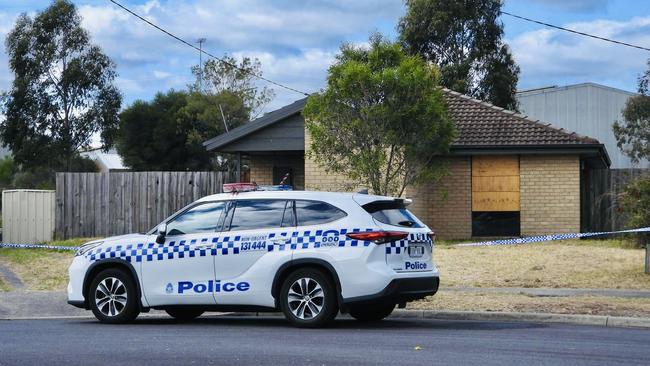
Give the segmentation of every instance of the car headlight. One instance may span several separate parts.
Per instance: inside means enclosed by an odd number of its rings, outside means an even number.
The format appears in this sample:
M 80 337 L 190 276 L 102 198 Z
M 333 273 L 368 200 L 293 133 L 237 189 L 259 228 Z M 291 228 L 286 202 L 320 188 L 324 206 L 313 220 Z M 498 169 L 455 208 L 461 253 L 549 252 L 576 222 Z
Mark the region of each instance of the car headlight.
M 83 255 L 88 252 L 98 247 L 102 244 L 103 244 L 103 240 L 98 242 L 92 242 L 84 244 L 78 249 L 75 255 L 78 256 Z

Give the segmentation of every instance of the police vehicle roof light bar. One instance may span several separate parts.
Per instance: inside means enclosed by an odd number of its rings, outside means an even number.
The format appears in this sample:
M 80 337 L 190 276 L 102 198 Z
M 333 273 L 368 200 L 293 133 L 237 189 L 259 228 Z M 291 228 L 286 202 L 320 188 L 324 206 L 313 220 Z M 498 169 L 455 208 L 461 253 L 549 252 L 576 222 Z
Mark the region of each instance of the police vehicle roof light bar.
M 259 185 L 254 182 L 253 183 L 241 182 L 235 183 L 227 183 L 223 184 L 223 193 L 232 193 L 234 194 L 242 192 L 259 191 L 292 191 L 292 186 L 284 184 L 276 185 Z

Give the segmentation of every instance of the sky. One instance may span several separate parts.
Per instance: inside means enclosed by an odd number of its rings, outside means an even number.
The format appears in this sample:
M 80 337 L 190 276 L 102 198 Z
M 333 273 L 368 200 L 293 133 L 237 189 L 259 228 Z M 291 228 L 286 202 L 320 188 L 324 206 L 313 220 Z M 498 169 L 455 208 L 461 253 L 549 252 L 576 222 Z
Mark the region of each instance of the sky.
M 205 49 L 216 55 L 230 54 L 236 57 L 246 56 L 260 59 L 264 77 L 303 91 L 314 92 L 323 88 L 328 67 L 333 61 L 342 42 L 363 44 L 372 32 L 378 31 L 392 38 L 396 37 L 396 24 L 405 11 L 402 0 L 329 0 L 325 1 L 305 0 L 120 0 L 123 4 L 161 26 L 189 41 L 206 38 Z M 503 15 L 505 37 L 521 70 L 519 90 L 555 85 L 594 82 L 630 91 L 636 90 L 636 77 L 646 69 L 650 52 L 624 47 L 547 28 Z M 118 75 L 116 82 L 123 94 L 125 108 L 137 99 L 150 100 L 157 92 L 184 88 L 193 81 L 190 68 L 200 62 L 198 52 L 170 38 L 123 11 L 107 0 L 77 0 L 76 4 L 83 19 L 83 26 L 90 32 L 93 42 L 99 45 L 116 63 Z M 650 47 L 650 0 L 505 0 L 504 11 L 597 35 L 643 46 Z M 51 1 L 39 0 L 0 0 L 0 37 L 4 38 L 21 12 L 32 14 L 47 7 Z M 271 86 L 277 95 L 266 108 L 267 112 L 301 98 L 301 94 Z M 9 89 L 13 76 L 7 66 L 7 57 L 3 48 L 0 54 L 0 91 Z

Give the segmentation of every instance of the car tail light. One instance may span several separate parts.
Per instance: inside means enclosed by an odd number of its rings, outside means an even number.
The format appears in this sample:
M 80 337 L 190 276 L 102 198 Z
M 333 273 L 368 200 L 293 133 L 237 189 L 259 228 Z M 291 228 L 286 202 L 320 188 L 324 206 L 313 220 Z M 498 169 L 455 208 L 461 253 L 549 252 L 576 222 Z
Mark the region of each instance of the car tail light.
M 405 232 L 385 231 L 374 231 L 370 232 L 347 233 L 347 237 L 352 239 L 366 241 L 372 241 L 377 244 L 382 244 L 395 241 L 401 240 L 406 238 L 409 234 Z
M 432 242 L 435 242 L 436 236 L 435 232 L 430 232 L 428 233 L 427 234 L 427 235 Z

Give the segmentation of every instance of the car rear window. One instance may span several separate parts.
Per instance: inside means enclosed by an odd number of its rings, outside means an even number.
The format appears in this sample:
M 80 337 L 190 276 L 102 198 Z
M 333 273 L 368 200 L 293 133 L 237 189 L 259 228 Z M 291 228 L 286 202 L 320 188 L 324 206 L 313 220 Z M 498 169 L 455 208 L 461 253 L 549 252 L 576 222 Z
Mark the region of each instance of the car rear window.
M 314 225 L 326 223 L 334 221 L 344 217 L 347 215 L 345 212 L 327 203 L 320 201 L 316 201 L 296 200 L 295 203 L 297 222 L 298 226 Z
M 371 202 L 362 206 L 374 219 L 382 223 L 396 226 L 414 228 L 422 228 L 423 226 L 419 220 L 408 210 L 402 200 L 391 200 L 389 201 L 377 201 Z

